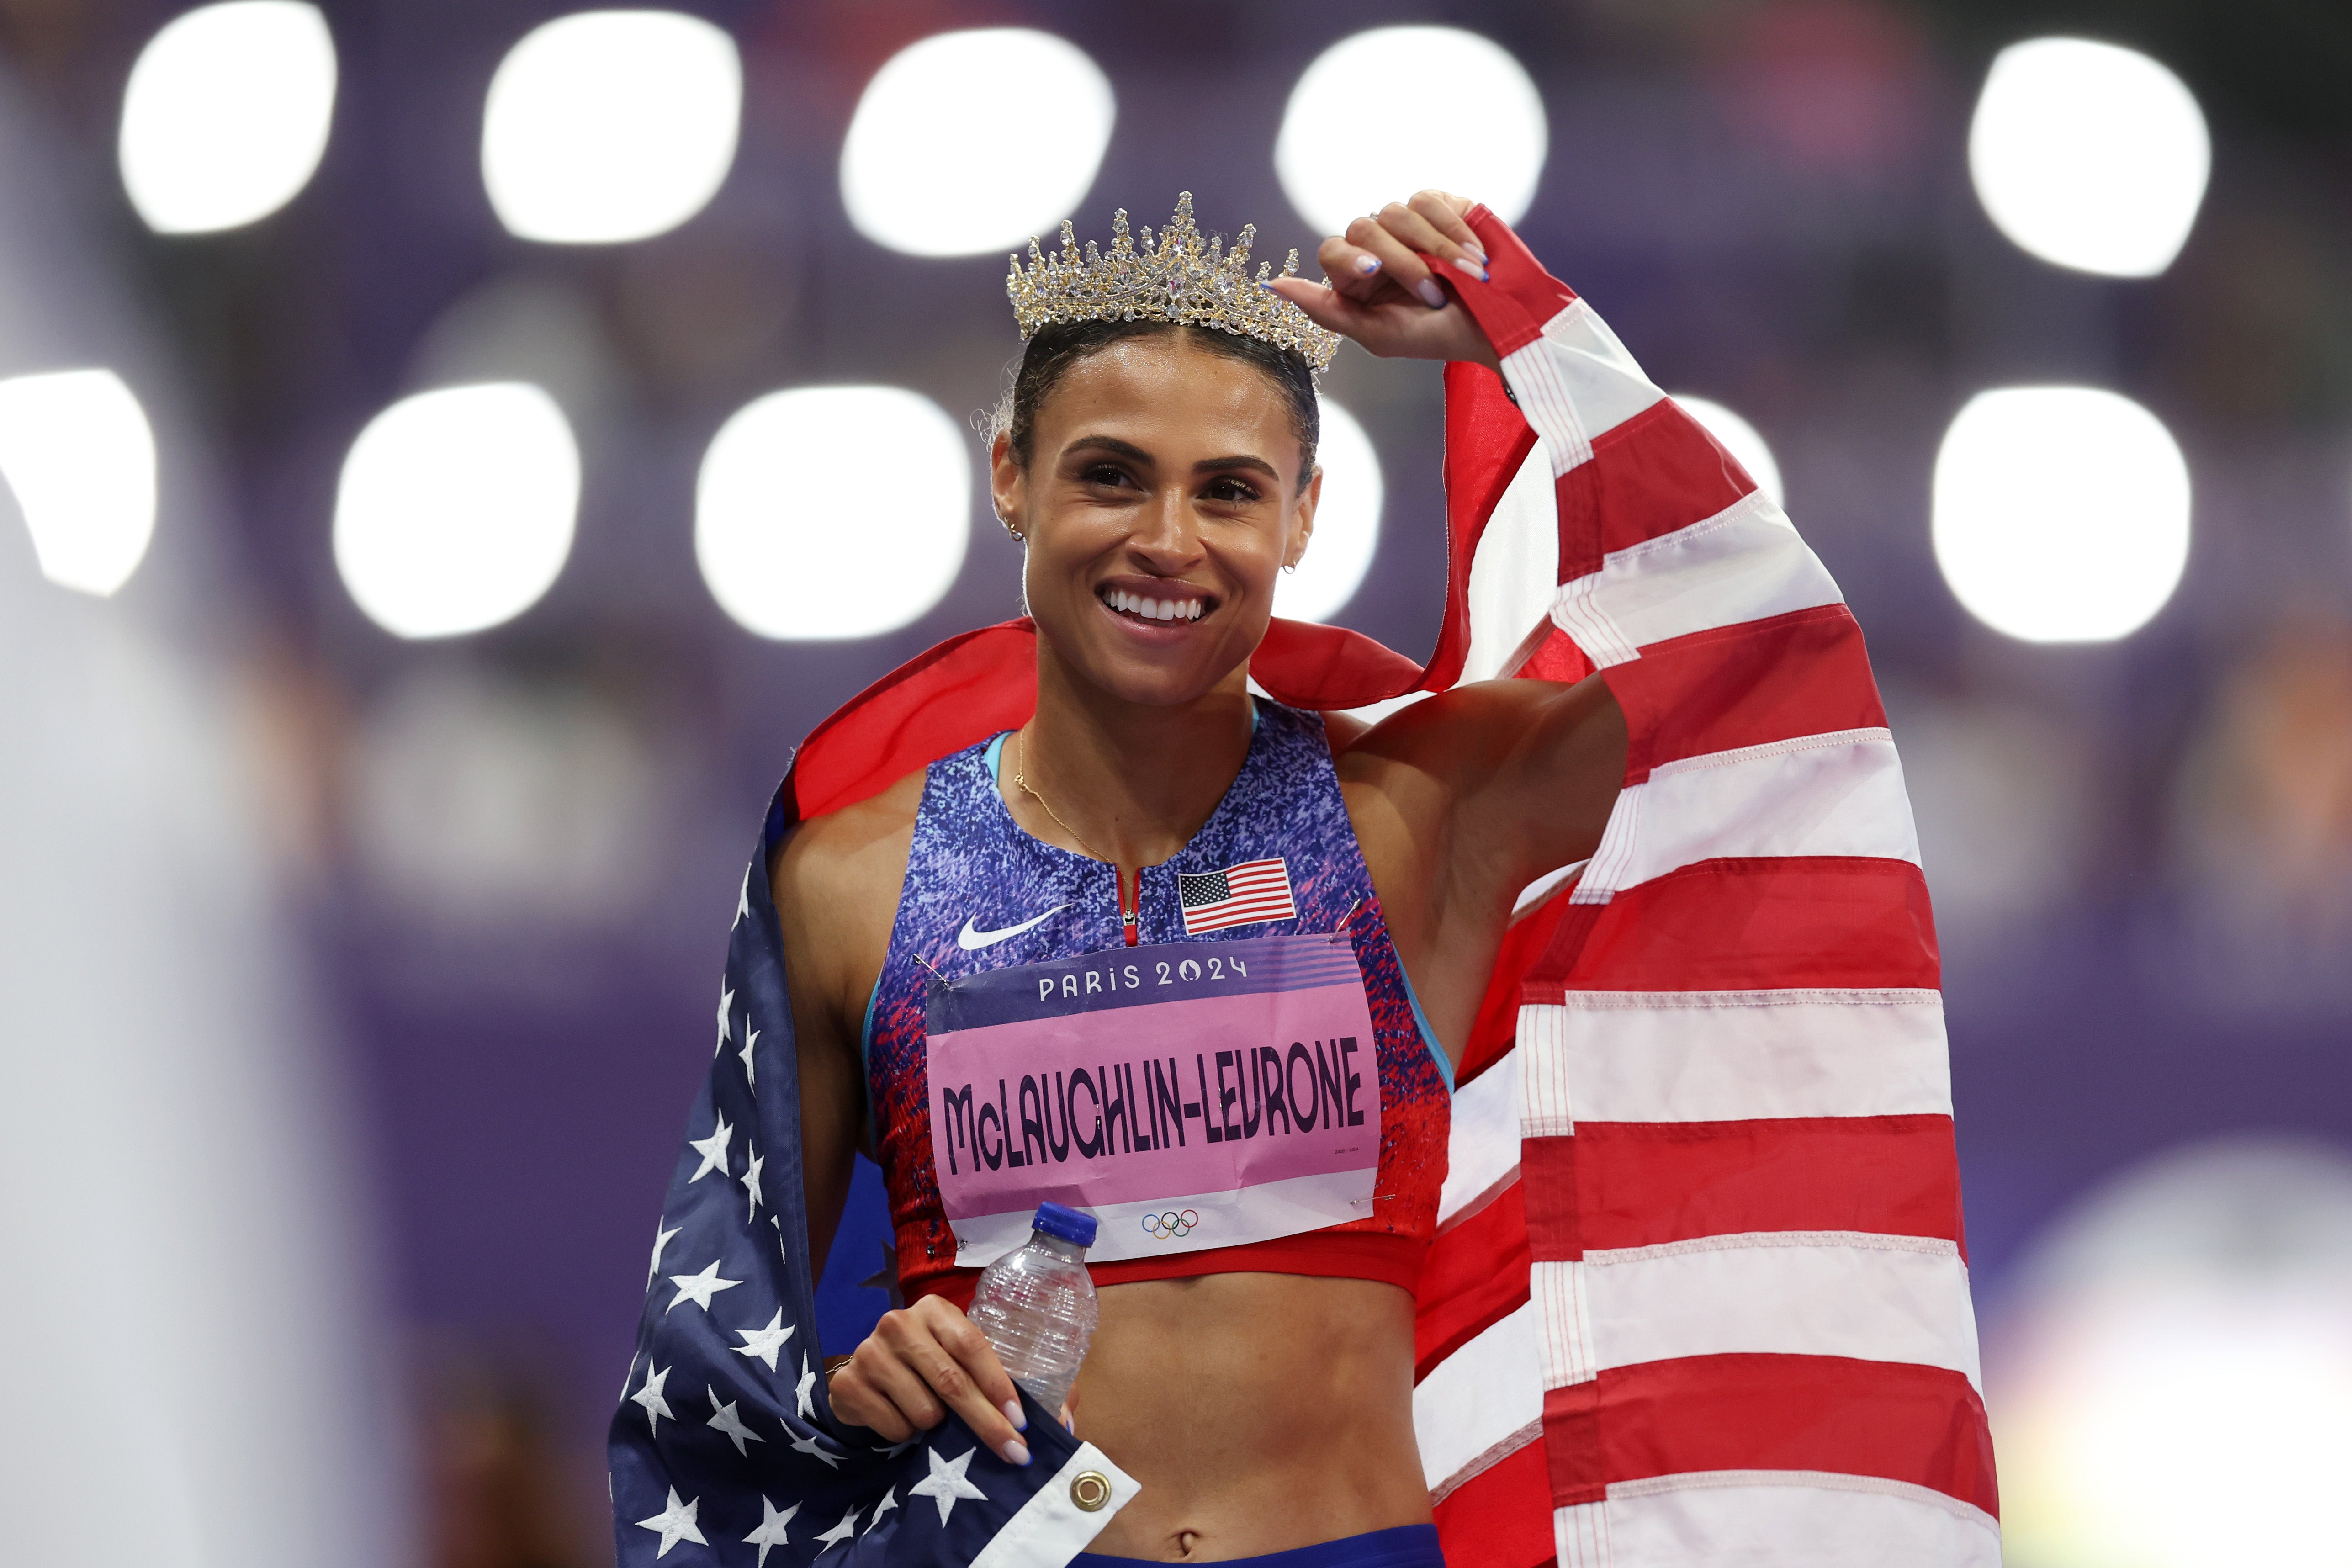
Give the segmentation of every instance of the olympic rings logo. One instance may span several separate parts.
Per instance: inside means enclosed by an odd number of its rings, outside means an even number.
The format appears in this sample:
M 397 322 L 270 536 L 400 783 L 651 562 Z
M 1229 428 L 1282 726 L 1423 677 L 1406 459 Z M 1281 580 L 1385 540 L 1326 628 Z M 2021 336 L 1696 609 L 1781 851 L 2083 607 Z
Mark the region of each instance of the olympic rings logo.
M 1148 1234 L 1163 1240 L 1183 1237 L 1201 1222 L 1196 1211 L 1187 1209 L 1181 1212 L 1170 1211 L 1144 1215 L 1141 1220 L 1141 1226 Z

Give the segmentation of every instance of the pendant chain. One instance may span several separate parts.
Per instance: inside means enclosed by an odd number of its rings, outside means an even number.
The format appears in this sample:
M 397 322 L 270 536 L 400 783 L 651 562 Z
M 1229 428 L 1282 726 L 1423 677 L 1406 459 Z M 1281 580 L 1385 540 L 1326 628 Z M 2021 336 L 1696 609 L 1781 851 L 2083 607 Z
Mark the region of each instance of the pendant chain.
M 1058 815 L 1044 796 L 1026 783 L 1024 765 L 1025 762 L 1025 737 L 1016 732 L 1014 739 L 1023 742 L 1022 752 L 1016 763 L 1014 782 L 1017 788 L 1037 803 L 1052 820 L 1072 837 L 1089 856 L 1098 860 L 1117 865 L 1116 861 L 1095 849 L 1076 829 Z

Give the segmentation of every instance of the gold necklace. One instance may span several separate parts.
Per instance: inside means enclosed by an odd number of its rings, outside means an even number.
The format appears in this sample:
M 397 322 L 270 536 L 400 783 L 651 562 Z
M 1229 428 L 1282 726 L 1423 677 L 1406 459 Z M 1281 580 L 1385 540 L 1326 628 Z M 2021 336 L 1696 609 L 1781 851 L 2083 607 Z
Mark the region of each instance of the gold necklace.
M 1112 858 L 1099 853 L 1073 827 L 1058 815 L 1045 799 L 1026 783 L 1024 768 L 1025 761 L 1025 738 L 1016 731 L 1013 739 L 1024 742 L 1015 770 L 1015 786 L 1040 805 L 1051 819 L 1063 828 L 1093 858 L 1116 865 Z

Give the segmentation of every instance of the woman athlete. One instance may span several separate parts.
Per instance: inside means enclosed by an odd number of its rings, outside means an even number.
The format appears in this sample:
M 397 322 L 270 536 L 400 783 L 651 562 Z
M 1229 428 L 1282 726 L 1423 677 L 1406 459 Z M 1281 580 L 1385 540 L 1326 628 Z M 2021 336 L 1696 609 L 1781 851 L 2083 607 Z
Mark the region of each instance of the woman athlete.
M 973 1281 L 940 1206 L 921 1073 L 924 989 L 952 974 L 1185 938 L 1201 873 L 1279 858 L 1295 918 L 1223 930 L 1223 937 L 1342 930 L 1352 938 L 1378 1038 L 1381 1158 L 1370 1214 L 1300 1234 L 1097 1268 L 1101 1321 L 1072 1399 L 1093 1442 L 1142 1484 L 1093 1543 L 1097 1553 L 1151 1560 L 1232 1560 L 1423 1525 L 1433 1518 L 1412 1425 L 1413 1282 L 1444 1173 L 1446 1089 L 1517 897 L 1535 879 L 1594 852 L 1626 767 L 1625 723 L 1602 681 L 1492 680 L 1435 695 L 1374 725 L 1302 715 L 1252 698 L 1246 668 L 1269 625 L 1278 574 L 1309 550 L 1320 489 L 1312 373 L 1297 350 L 1160 321 L 1049 324 L 1032 337 L 991 455 L 994 510 L 1025 551 L 1024 597 L 1038 631 L 1036 710 L 1019 730 L 801 826 L 772 867 L 797 1035 L 809 1233 L 821 1268 L 862 1141 L 885 1166 L 910 1306 L 890 1312 L 829 1380 L 832 1410 L 894 1442 L 958 1414 L 997 1453 L 1025 1464 L 1015 1387 L 961 1309 Z M 1498 363 L 1479 324 L 1433 280 L 1436 268 L 1484 277 L 1486 258 L 1459 197 L 1429 190 L 1355 223 L 1318 252 L 1328 285 L 1285 278 L 1271 286 L 1318 324 L 1382 356 Z M 1362 1555 L 1383 1560 L 1402 1538 L 1379 1537 Z

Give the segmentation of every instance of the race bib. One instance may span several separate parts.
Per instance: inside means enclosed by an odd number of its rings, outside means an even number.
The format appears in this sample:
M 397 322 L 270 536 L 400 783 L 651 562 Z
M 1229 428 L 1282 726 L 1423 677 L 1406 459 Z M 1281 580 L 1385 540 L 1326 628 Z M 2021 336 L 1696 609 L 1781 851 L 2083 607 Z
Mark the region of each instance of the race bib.
M 1068 960 L 995 970 L 930 989 L 927 1051 L 934 1165 L 960 1267 L 982 1267 L 1025 1243 L 1037 1204 L 1048 1200 L 1093 1213 L 1101 1229 L 1090 1258 L 1108 1261 L 1261 1242 L 1370 1215 L 1381 1133 L 1380 1072 L 1363 977 L 1346 935 L 1276 935 L 1248 940 L 1117 949 Z

